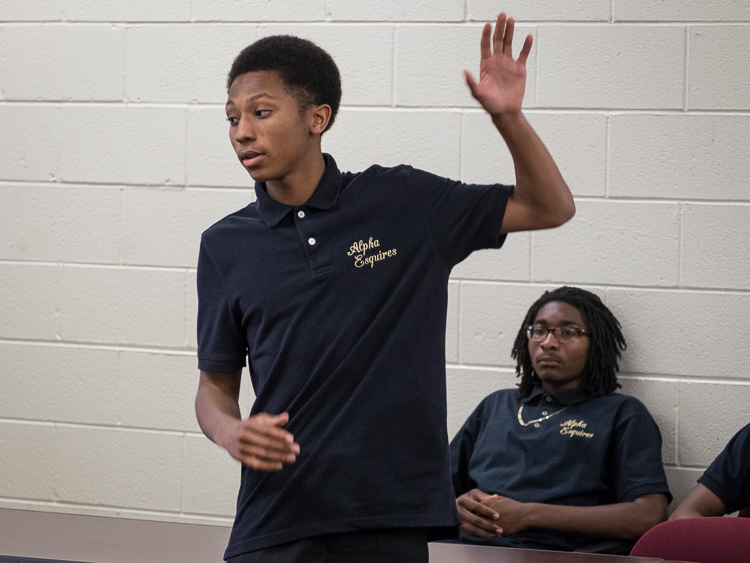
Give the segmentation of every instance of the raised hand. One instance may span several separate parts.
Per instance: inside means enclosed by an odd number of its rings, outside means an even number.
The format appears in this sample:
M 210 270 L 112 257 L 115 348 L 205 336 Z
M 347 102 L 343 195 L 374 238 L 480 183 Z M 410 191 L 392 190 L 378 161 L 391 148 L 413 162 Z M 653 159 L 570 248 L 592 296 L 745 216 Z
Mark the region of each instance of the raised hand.
M 532 36 L 528 35 L 517 60 L 512 59 L 512 44 L 515 22 L 504 13 L 499 13 L 493 34 L 491 24 L 486 24 L 483 30 L 480 45 L 481 49 L 480 78 L 477 83 L 469 71 L 464 71 L 464 76 L 473 96 L 492 117 L 508 113 L 520 112 L 525 89 L 526 75 L 526 63 L 532 44 Z

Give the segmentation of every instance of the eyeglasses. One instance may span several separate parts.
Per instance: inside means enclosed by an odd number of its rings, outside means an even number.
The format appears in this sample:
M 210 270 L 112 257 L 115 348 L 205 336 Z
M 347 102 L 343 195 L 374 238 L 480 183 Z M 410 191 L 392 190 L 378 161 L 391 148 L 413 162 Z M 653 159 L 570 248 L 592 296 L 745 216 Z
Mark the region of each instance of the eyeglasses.
M 569 342 L 581 336 L 588 336 L 591 334 L 583 329 L 566 326 L 554 328 L 547 328 L 540 326 L 531 325 L 527 327 L 526 334 L 529 340 L 538 342 L 545 341 L 549 333 L 553 334 L 558 342 Z

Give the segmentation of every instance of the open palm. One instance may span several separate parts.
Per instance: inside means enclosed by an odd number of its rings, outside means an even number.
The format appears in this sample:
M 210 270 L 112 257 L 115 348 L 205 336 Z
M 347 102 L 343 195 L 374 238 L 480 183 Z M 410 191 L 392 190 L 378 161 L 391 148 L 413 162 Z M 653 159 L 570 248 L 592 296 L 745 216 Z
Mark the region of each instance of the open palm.
M 489 114 L 494 115 L 520 111 L 524 95 L 526 78 L 526 63 L 532 44 L 532 35 L 527 36 L 517 61 L 512 58 L 512 44 L 515 21 L 511 18 L 507 18 L 505 13 L 501 13 L 497 19 L 494 34 L 492 32 L 492 25 L 488 23 L 484 27 L 480 44 L 481 48 L 480 78 L 478 83 L 469 72 L 465 71 L 465 78 L 473 96 Z

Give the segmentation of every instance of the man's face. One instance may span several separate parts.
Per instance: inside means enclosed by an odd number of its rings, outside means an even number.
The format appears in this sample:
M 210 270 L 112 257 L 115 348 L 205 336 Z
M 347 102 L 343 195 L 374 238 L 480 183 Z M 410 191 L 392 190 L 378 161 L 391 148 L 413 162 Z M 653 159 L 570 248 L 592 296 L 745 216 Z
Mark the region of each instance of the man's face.
M 238 76 L 231 85 L 226 106 L 226 113 L 230 126 L 229 130 L 230 140 L 241 163 L 255 181 L 264 182 L 277 180 L 284 181 L 299 168 L 311 151 L 317 150 L 309 121 L 308 111 L 301 114 L 297 99 L 288 92 L 279 74 L 274 71 L 254 71 Z
M 590 343 L 589 337 L 584 335 L 579 336 L 567 342 L 559 342 L 555 335 L 548 333 L 543 341 L 537 341 L 529 340 L 528 347 L 532 365 L 541 382 L 541 386 L 544 391 L 553 394 L 564 390 L 577 388 L 583 385 L 583 375 Z M 586 330 L 587 327 L 579 310 L 567 303 L 555 301 L 546 304 L 538 312 L 533 325 L 548 329 L 557 329 L 561 327 L 568 327 Z

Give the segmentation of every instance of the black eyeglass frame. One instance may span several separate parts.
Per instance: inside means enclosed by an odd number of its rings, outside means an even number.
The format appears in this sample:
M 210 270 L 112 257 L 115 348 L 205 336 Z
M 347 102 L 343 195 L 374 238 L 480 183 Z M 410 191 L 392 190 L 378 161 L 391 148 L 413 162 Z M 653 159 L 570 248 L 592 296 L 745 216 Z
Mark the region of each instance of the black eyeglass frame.
M 590 337 L 591 333 L 584 329 L 569 326 L 565 326 L 553 328 L 547 328 L 536 325 L 529 325 L 526 329 L 526 336 L 529 341 L 540 342 L 545 341 L 551 332 L 558 342 L 569 342 L 581 337 L 582 336 L 586 336 Z M 561 337 L 556 331 L 560 330 L 573 331 L 575 335 L 568 337 Z M 533 338 L 533 331 L 536 329 L 545 331 L 543 336 L 540 338 Z

